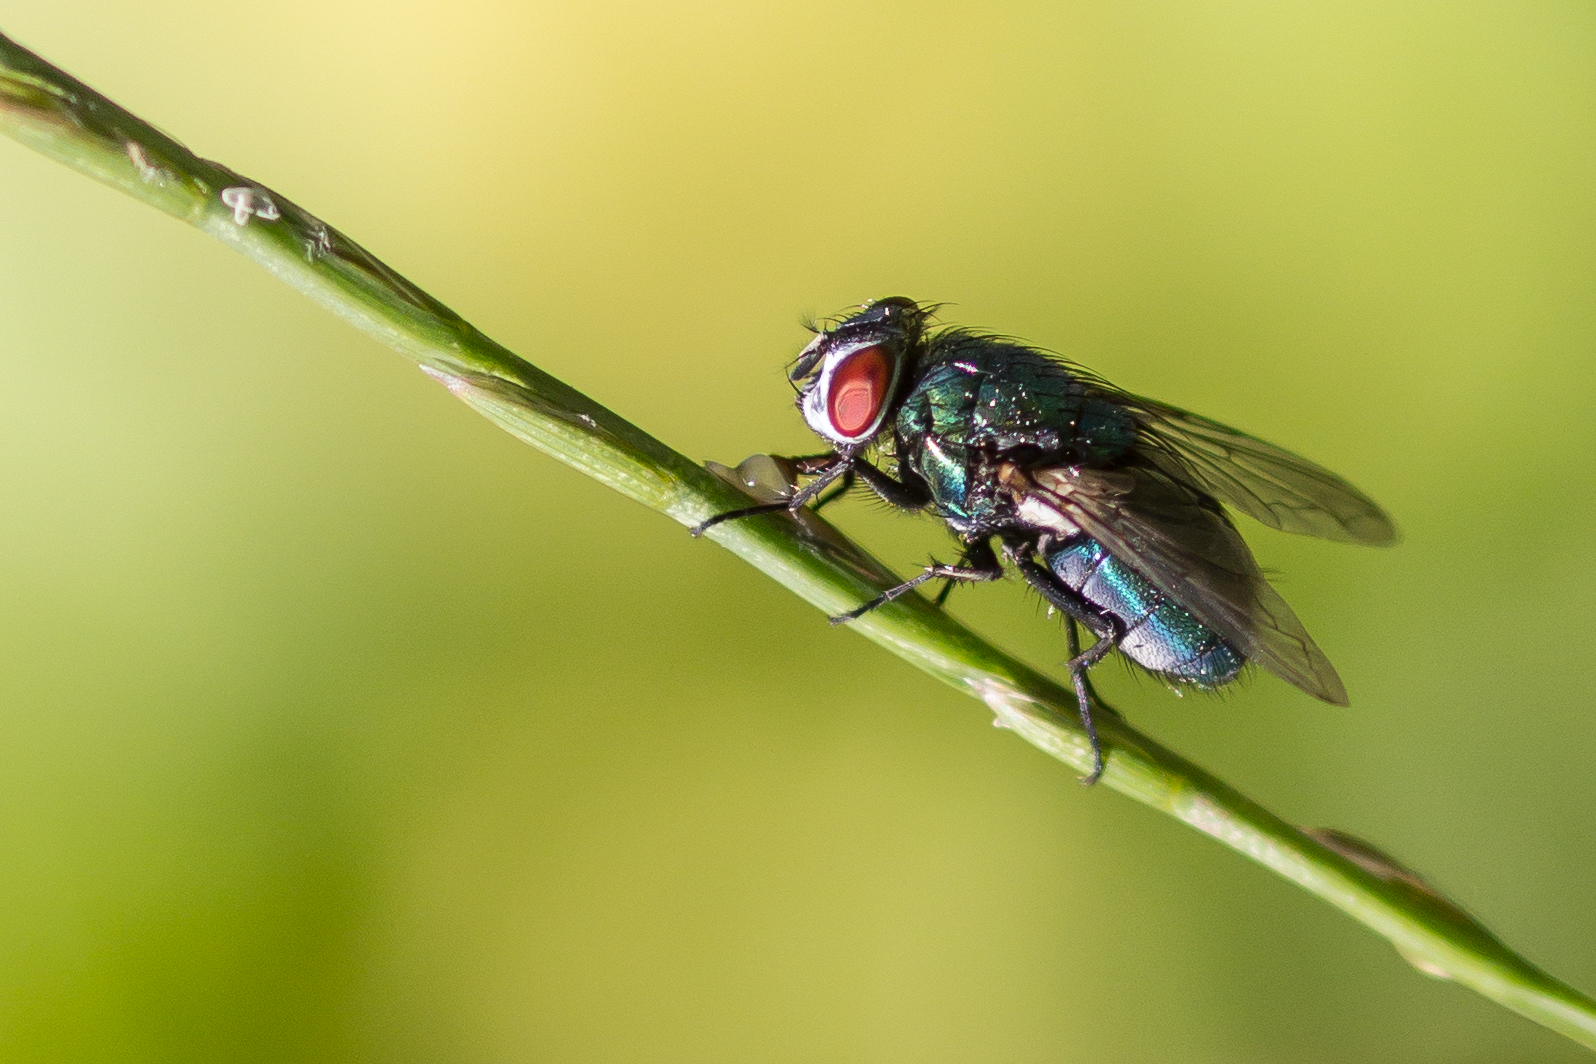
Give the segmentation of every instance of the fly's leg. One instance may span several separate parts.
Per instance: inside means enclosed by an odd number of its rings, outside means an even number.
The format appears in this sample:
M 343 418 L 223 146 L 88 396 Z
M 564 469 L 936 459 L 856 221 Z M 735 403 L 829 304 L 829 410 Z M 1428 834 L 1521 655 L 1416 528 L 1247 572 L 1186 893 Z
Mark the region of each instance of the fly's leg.
M 944 578 L 943 586 L 932 601 L 934 606 L 940 609 L 944 608 L 952 590 L 962 581 L 951 578 Z M 972 557 L 972 545 L 967 542 L 961 550 L 960 558 L 956 565 L 963 567 L 969 565 Z M 990 547 L 984 543 L 980 544 L 990 552 Z
M 1000 579 L 1003 571 L 989 543 L 983 540 L 967 545 L 962 565 L 952 566 L 935 563 L 925 568 L 922 573 L 884 592 L 860 606 L 830 619 L 833 625 L 845 623 L 894 600 L 933 579 L 944 579 L 952 582 L 987 582 Z
M 1077 699 L 1079 715 L 1093 753 L 1093 769 L 1080 781 L 1084 785 L 1094 785 L 1104 772 L 1104 760 L 1090 707 L 1094 699 L 1112 712 L 1111 708 L 1097 699 L 1086 672 L 1119 643 L 1124 634 L 1122 625 L 1117 619 L 1094 606 L 1077 592 L 1063 583 L 1050 571 L 1029 558 L 1011 552 L 1011 560 L 1021 574 L 1042 596 L 1048 603 L 1065 613 L 1069 620 L 1067 633 L 1071 658 L 1066 664 Z M 1092 647 L 1080 652 L 1076 622 L 1087 628 L 1096 639 Z
M 953 589 L 960 581 L 952 579 L 945 579 L 943 586 L 933 600 L 933 605 L 939 609 L 943 608 Z M 969 549 L 967 545 L 961 553 L 959 561 L 955 564 L 961 566 L 968 566 L 970 559 Z
M 1123 715 L 1097 693 L 1089 672 L 1084 667 L 1071 672 L 1072 680 L 1077 682 L 1077 700 L 1082 696 L 1078 686 L 1084 686 L 1087 703 L 1094 704 L 1101 710 L 1123 720 Z M 1102 762 L 1093 720 L 1089 714 L 1081 718 L 1093 745 L 1095 754 L 1094 774 L 1081 780 L 1084 785 L 1094 783 L 1102 771 Z M 1067 645 L 1072 662 L 1083 658 L 1080 647 L 1079 623 L 1074 617 L 1066 616 Z
M 846 480 L 854 470 L 855 460 L 852 456 L 839 454 L 834 457 L 831 463 L 814 470 L 815 480 L 797 492 L 787 502 L 787 509 L 795 513 L 822 495 L 828 486 L 840 479 Z M 800 472 L 811 472 L 800 463 Z
M 813 500 L 835 481 L 851 475 L 854 461 L 850 455 L 836 453 L 791 459 L 800 473 L 813 475 L 817 478 L 784 502 L 761 504 L 729 511 L 713 516 L 690 529 L 690 535 L 696 538 L 701 536 L 709 529 L 724 522 L 764 514 L 778 513 L 784 511 L 796 512 Z
M 1067 645 L 1072 660 L 1081 655 L 1080 649 L 1079 622 L 1072 617 L 1066 617 L 1067 625 Z M 1123 714 L 1104 700 L 1096 690 L 1089 674 L 1082 674 L 1091 701 L 1101 709 L 1123 720 Z
M 839 479 L 835 487 L 827 494 L 819 498 L 812 508 L 813 512 L 818 512 L 833 502 L 847 494 L 856 484 L 856 470 L 850 467 Z
M 765 514 L 770 514 L 790 511 L 789 503 L 779 502 L 746 507 L 716 515 L 690 529 L 690 535 L 695 538 L 702 536 L 708 529 L 725 522 Z
M 890 505 L 904 510 L 920 510 L 932 501 L 930 491 L 921 483 L 913 483 L 892 477 L 865 461 L 856 461 L 853 466 L 858 475 L 875 494 Z
M 848 453 L 838 453 L 789 458 L 801 475 L 812 475 L 818 478 L 784 502 L 755 505 L 715 515 L 691 529 L 690 534 L 696 538 L 712 527 L 727 521 L 788 510 L 794 512 L 816 499 L 836 480 L 843 480 L 838 489 L 819 499 L 815 506 L 817 510 L 845 494 L 853 485 L 857 475 L 883 500 L 896 507 L 913 510 L 923 508 L 931 499 L 928 489 L 900 481 Z

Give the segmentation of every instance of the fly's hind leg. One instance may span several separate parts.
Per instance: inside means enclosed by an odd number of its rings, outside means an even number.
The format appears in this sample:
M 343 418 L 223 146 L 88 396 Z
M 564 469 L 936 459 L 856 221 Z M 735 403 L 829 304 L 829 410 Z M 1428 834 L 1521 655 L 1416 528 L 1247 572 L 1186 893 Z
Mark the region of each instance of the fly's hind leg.
M 1080 622 L 1071 616 L 1066 616 L 1066 629 L 1067 645 L 1071 662 L 1081 657 Z M 1091 702 L 1100 708 L 1120 717 L 1124 716 L 1119 711 L 1106 702 L 1096 690 L 1089 673 L 1082 671 L 1082 677 L 1086 690 Z
M 1093 769 L 1080 781 L 1084 785 L 1094 785 L 1104 772 L 1105 764 L 1091 709 L 1093 701 L 1110 712 L 1116 712 L 1096 695 L 1086 672 L 1120 642 L 1124 633 L 1117 619 L 1097 608 L 1061 581 L 1050 571 L 1028 557 L 1015 555 L 1010 559 L 1024 577 L 1048 603 L 1066 614 L 1068 644 L 1071 657 L 1066 664 L 1077 700 L 1079 716 L 1093 754 Z M 1083 653 L 1080 649 L 1077 622 L 1091 631 L 1097 641 Z
M 941 579 L 949 581 L 949 587 L 956 582 L 987 582 L 1000 579 L 1003 571 L 995 553 L 987 541 L 979 540 L 966 545 L 960 564 L 951 566 L 933 562 L 918 575 L 884 592 L 855 609 L 830 618 L 832 624 L 843 624 L 904 595 L 930 580 Z
M 1081 652 L 1079 627 L 1081 622 L 1072 616 L 1066 616 L 1067 645 L 1071 660 L 1066 665 L 1070 672 L 1078 703 L 1085 706 L 1095 705 L 1101 710 L 1123 720 L 1123 715 L 1098 694 L 1086 666 L 1080 663 L 1086 656 Z M 1081 717 L 1094 751 L 1094 770 L 1089 776 L 1082 779 L 1083 784 L 1090 785 L 1096 782 L 1103 770 L 1103 761 L 1092 715 L 1089 711 L 1083 711 Z M 1118 640 L 1099 637 L 1092 650 L 1098 645 L 1108 646 L 1116 644 Z

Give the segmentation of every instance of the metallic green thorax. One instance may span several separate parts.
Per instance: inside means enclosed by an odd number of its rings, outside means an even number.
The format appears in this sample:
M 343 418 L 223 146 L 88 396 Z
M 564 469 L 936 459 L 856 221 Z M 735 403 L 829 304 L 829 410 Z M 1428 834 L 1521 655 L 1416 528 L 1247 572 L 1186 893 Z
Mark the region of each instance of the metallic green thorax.
M 1009 516 L 987 463 L 996 454 L 1020 460 L 1054 457 L 1067 464 L 1109 465 L 1135 444 L 1138 429 L 1131 414 L 1113 402 L 1094 396 L 1092 382 L 1063 363 L 1029 347 L 953 329 L 930 338 L 894 422 L 900 476 L 911 472 L 923 480 L 931 492 L 935 509 L 957 532 L 969 532 L 1003 522 Z

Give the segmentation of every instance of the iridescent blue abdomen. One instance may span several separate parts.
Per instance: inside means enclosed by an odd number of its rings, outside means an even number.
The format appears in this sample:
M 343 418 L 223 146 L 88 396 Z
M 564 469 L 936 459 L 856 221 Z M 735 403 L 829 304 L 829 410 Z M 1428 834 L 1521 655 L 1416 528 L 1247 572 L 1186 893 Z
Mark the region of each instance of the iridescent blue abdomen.
M 1241 654 L 1179 605 L 1165 596 L 1152 584 L 1087 536 L 1076 536 L 1046 551 L 1045 562 L 1058 578 L 1092 604 L 1119 619 L 1126 633 L 1117 650 L 1142 667 L 1176 681 L 1207 687 L 1221 685 L 1236 677 L 1246 661 Z

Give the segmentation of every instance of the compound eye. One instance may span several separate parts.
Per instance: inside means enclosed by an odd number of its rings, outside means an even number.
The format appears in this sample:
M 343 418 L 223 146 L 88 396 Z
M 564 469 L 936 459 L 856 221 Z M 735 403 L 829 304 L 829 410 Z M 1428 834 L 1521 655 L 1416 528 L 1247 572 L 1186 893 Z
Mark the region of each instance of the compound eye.
M 827 399 L 827 413 L 832 427 L 841 438 L 861 437 L 876 420 L 887 397 L 893 374 L 893 360 L 884 345 L 872 345 L 849 354 L 832 371 Z

